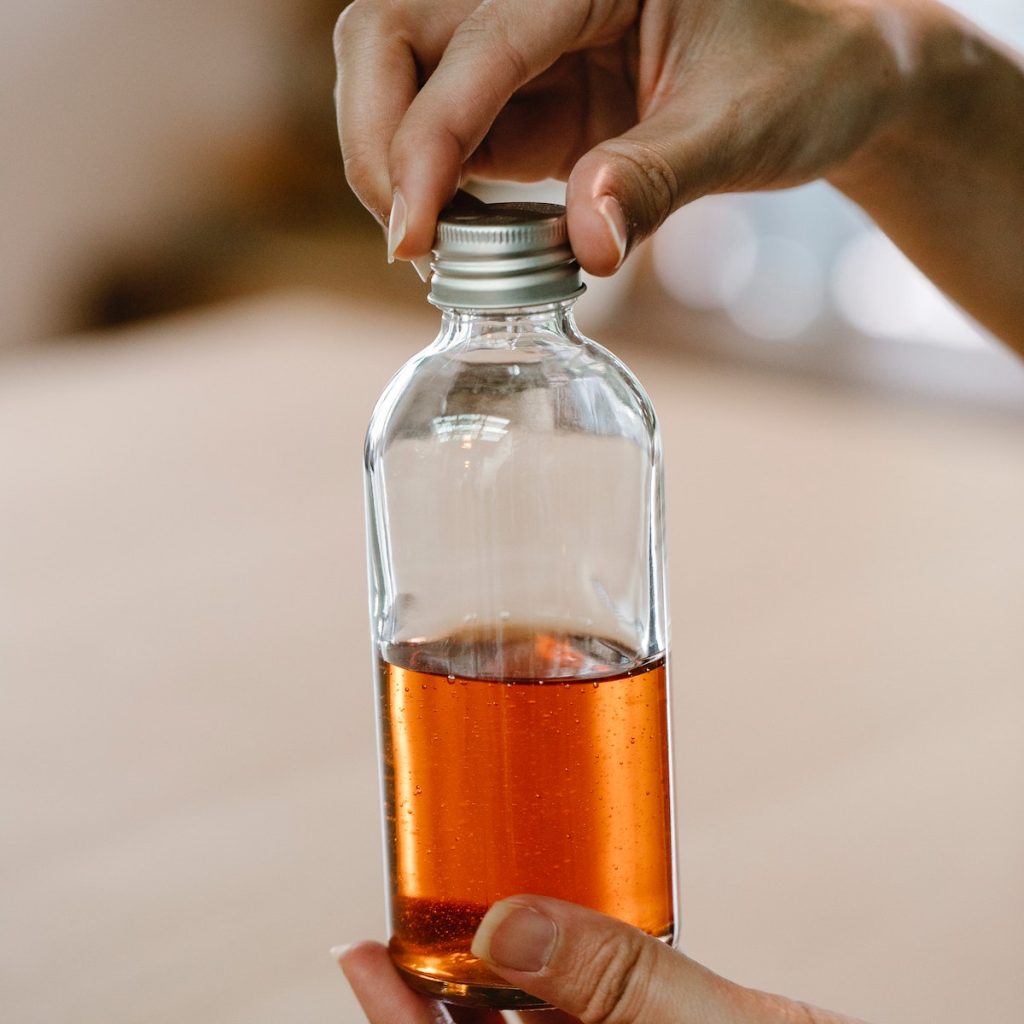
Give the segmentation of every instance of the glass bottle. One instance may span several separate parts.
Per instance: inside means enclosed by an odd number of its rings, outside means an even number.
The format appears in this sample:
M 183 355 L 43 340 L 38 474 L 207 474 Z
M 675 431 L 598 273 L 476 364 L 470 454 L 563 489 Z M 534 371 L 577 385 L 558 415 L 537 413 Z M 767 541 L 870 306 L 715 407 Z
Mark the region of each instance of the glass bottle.
M 373 653 L 376 661 L 392 958 L 413 988 L 448 1001 L 505 1009 L 545 1005 L 496 976 L 469 952 L 475 928 L 492 902 L 519 893 L 545 894 L 594 907 L 672 943 L 675 932 L 675 882 L 664 572 L 662 462 L 658 429 L 651 403 L 633 375 L 616 357 L 578 332 L 571 308 L 584 287 L 568 241 L 563 207 L 512 202 L 447 210 L 438 223 L 430 300 L 443 311 L 439 336 L 395 375 L 374 409 L 365 448 Z

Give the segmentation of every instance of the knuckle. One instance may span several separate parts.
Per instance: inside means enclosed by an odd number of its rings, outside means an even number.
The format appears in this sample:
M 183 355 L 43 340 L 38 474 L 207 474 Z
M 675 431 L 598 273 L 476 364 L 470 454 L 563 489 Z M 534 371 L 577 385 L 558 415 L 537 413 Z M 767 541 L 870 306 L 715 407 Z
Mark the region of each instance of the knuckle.
M 616 175 L 630 180 L 639 187 L 645 230 L 650 231 L 659 226 L 672 210 L 680 193 L 680 185 L 677 173 L 668 159 L 653 144 L 633 142 L 621 144 L 610 140 L 602 145 L 616 169 Z
M 809 1004 L 797 1001 L 794 1005 L 794 1010 L 797 1015 L 797 1019 L 794 1024 L 828 1024 L 833 1019 L 831 1015 Z
M 462 118 L 447 111 L 428 123 L 421 118 L 409 119 L 400 126 L 391 143 L 388 157 L 391 168 L 421 164 L 428 153 L 433 161 L 447 164 L 452 161 L 460 165 L 465 162 L 476 149 L 475 141 L 466 129 L 466 125 Z
M 499 12 L 499 8 L 485 3 L 459 26 L 452 40 L 454 47 L 463 51 L 469 57 L 486 60 L 489 66 L 506 68 L 510 76 L 517 81 L 526 81 L 530 76 L 530 63 L 526 56 L 513 42 L 510 36 L 510 27 Z
M 379 169 L 379 161 L 373 159 L 367 151 L 362 148 L 345 146 L 342 152 L 345 175 L 353 190 L 360 194 L 369 192 Z
M 651 946 L 639 933 L 625 938 L 620 933 L 606 938 L 593 957 L 590 968 L 596 975 L 597 981 L 579 1016 L 582 1024 L 624 1024 L 642 1019 L 643 1008 L 647 1001 L 653 970 L 653 952 Z
M 367 180 L 371 169 L 369 160 L 363 151 L 347 146 L 343 146 L 342 156 L 345 173 L 348 180 L 355 185 Z
M 335 23 L 333 33 L 333 42 L 335 57 L 339 65 L 345 52 L 379 22 L 382 11 L 381 5 L 368 0 L 354 0 L 341 11 Z
M 387 212 L 382 208 L 386 203 L 386 197 L 382 191 L 383 186 L 380 182 L 380 162 L 372 159 L 365 151 L 346 148 L 343 153 L 344 174 L 351 190 L 370 211 L 380 220 Z
M 526 82 L 531 76 L 530 64 L 525 55 L 509 39 L 499 36 L 496 41 L 498 50 L 497 59 L 506 63 L 514 80 L 518 82 Z
M 333 44 L 336 61 L 340 64 L 343 51 L 354 30 L 353 21 L 358 19 L 359 2 L 348 5 L 341 11 L 335 23 L 333 33 Z

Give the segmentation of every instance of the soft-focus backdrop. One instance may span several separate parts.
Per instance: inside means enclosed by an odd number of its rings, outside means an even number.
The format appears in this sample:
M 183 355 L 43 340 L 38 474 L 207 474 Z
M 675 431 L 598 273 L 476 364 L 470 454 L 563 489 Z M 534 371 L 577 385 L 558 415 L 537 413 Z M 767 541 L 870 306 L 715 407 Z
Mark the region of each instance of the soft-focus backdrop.
M 433 336 L 437 317 L 410 267 L 387 267 L 379 231 L 345 188 L 333 129 L 331 29 L 340 5 L 313 0 L 185 0 L 168 4 L 10 0 L 0 14 L 0 255 L 0 822 L 0 1008 L 11 1024 L 358 1022 L 358 1011 L 327 954 L 329 944 L 385 934 L 360 479 L 362 435 L 375 397 L 393 371 Z M 610 281 L 595 282 L 580 304 L 579 323 L 629 361 L 653 395 L 666 436 L 684 949 L 724 974 L 875 1021 L 1015 1021 L 1024 1013 L 1024 405 L 1024 366 L 940 296 L 856 210 L 821 185 L 768 196 L 713 197 L 682 211 Z M 959 5 L 1009 41 L 1024 44 L 1024 12 L 1015 0 Z M 489 185 L 484 198 L 524 194 L 523 188 Z M 543 182 L 530 194 L 558 199 L 559 185 Z

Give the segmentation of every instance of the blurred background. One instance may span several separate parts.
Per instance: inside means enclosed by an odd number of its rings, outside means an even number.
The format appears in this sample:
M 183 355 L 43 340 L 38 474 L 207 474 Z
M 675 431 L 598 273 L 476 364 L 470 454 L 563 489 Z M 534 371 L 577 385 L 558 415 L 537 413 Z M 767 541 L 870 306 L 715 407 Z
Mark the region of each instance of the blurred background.
M 0 14 L 0 224 L 0 762 L 3 768 L 0 867 L 0 995 L 6 1020 L 26 1023 L 359 1021 L 326 947 L 384 931 L 362 522 L 361 443 L 373 401 L 393 371 L 432 337 L 438 320 L 411 268 L 386 265 L 380 231 L 345 187 L 333 124 L 331 29 L 342 4 L 310 0 L 180 0 L 175 4 L 10 0 Z M 1024 1010 L 1024 628 L 1024 366 L 939 294 L 862 214 L 822 184 L 771 195 L 711 197 L 682 210 L 609 281 L 593 281 L 578 310 L 581 327 L 623 355 L 650 390 L 664 425 L 668 482 L 684 949 L 727 976 L 874 1020 L 1019 1020 Z M 1024 47 L 1024 10 L 1017 0 L 962 0 L 960 8 L 1007 41 Z M 483 198 L 561 198 L 559 184 L 479 187 Z

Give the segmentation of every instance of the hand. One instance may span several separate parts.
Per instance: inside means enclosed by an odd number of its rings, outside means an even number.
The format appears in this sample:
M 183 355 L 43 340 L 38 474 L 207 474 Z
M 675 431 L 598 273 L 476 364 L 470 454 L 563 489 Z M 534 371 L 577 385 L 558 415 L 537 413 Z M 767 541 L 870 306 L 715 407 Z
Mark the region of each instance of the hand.
M 823 176 L 863 207 L 935 282 L 994 332 L 1024 350 L 1024 76 L 1024 61 L 946 7 L 928 0 L 630 0 L 357 0 L 343 12 L 336 29 L 339 129 L 349 185 L 388 231 L 388 259 L 422 257 L 432 245 L 437 215 L 467 176 L 528 181 L 551 177 L 567 180 L 567 215 L 571 242 L 583 268 L 596 275 L 612 274 L 632 248 L 679 206 L 708 193 L 788 187 Z
M 568 226 L 577 257 L 586 270 L 605 275 L 616 269 L 628 248 L 650 233 L 678 206 L 707 192 L 789 186 L 826 174 L 841 164 L 885 122 L 900 64 L 871 6 L 852 0 L 748 0 L 744 3 L 651 1 L 642 5 L 624 0 L 499 0 L 481 5 L 477 0 L 401 0 L 389 3 L 358 0 L 345 11 L 335 33 L 339 67 L 339 126 L 348 181 L 367 207 L 390 226 L 390 254 L 409 259 L 430 250 L 437 215 L 467 175 L 529 181 L 550 177 L 568 179 Z
M 536 1016 L 538 1024 L 721 1024 L 852 1024 L 852 1019 L 728 982 L 658 940 L 616 920 L 583 907 L 541 896 L 515 896 L 492 905 L 478 928 L 471 950 L 507 981 L 559 1008 Z M 450 1017 L 459 1024 L 501 1024 L 498 1012 L 442 1005 L 411 991 L 402 980 L 381 944 L 366 942 L 338 951 L 338 959 L 371 1024 L 439 1024 Z

